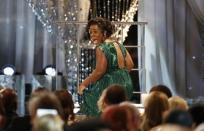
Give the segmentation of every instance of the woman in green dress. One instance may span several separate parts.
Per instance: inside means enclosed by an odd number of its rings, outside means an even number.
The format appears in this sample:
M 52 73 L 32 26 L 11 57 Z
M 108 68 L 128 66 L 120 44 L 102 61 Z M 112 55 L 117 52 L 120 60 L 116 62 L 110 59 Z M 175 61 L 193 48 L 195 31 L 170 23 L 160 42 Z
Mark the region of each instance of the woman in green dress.
M 134 65 L 132 59 L 130 55 L 123 45 L 118 43 L 117 41 L 111 38 L 111 36 L 114 32 L 114 27 L 111 22 L 102 18 L 96 18 L 89 21 L 87 26 L 92 43 L 96 45 L 96 61 L 95 68 L 91 74 L 79 85 L 78 92 L 82 97 L 82 102 L 80 106 L 81 110 L 81 112 L 87 115 L 88 116 L 98 116 L 100 112 L 98 111 L 97 102 L 103 90 L 109 86 L 113 84 L 118 84 L 122 86 L 126 89 L 127 95 L 130 99 L 131 98 L 133 89 L 132 81 L 129 72 L 133 67 Z

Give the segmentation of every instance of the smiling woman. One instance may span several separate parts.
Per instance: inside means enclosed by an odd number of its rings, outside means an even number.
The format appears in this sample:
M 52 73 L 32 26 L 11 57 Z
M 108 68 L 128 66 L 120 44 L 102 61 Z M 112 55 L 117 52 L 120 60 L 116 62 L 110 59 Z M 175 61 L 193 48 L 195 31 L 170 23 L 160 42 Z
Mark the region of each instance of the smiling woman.
M 129 54 L 128 52 L 123 45 L 119 44 L 115 39 L 110 37 L 114 31 L 114 27 L 111 22 L 106 20 L 102 18 L 96 18 L 89 21 L 87 26 L 89 31 L 90 38 L 92 42 L 92 43 L 96 45 L 96 60 L 95 58 L 96 64 L 94 68 L 95 68 L 91 74 L 80 84 L 78 91 L 79 94 L 82 95 L 81 113 L 83 113 L 89 116 L 95 116 L 99 115 L 99 111 L 97 107 L 97 102 L 99 98 L 99 97 L 104 89 L 113 84 L 117 84 L 123 86 L 129 98 L 131 98 L 133 89 L 132 81 L 129 72 L 133 67 L 134 65 L 132 59 Z

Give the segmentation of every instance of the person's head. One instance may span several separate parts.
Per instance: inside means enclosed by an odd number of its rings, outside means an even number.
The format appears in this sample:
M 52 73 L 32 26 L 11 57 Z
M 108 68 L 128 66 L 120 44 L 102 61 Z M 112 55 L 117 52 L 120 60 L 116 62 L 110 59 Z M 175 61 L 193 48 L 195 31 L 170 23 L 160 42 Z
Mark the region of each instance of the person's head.
M 172 97 L 168 99 L 170 108 L 170 110 L 179 109 L 183 110 L 187 110 L 188 109 L 188 105 L 186 101 L 186 99 L 185 101 L 182 97 L 176 96 L 172 96 Z
M 112 105 L 108 107 L 104 110 L 104 111 L 101 116 L 101 119 L 109 123 L 111 126 L 113 130 L 114 131 L 129 131 L 128 122 L 129 122 L 128 118 L 129 120 L 129 113 L 124 107 L 117 105 Z
M 194 105 L 188 108 L 190 109 L 188 110 L 191 115 L 193 119 L 194 125 L 195 127 L 202 123 L 204 123 L 204 105 L 200 104 L 195 104 L 197 105 Z
M 16 114 L 17 106 L 17 94 L 15 90 L 10 88 L 5 88 L 0 91 L 0 92 L 2 99 L 2 103 L 5 109 L 6 116 L 16 115 L 14 114 Z
M 106 38 L 110 37 L 113 33 L 114 32 L 114 28 L 113 24 L 109 21 L 99 17 L 92 19 L 88 22 L 87 28 L 89 33 L 89 36 L 91 40 L 94 44 L 98 44 L 104 42 Z
M 66 90 L 59 90 L 55 91 L 55 94 L 59 100 L 61 104 L 64 114 L 64 120 L 67 121 L 69 119 L 73 120 L 74 118 L 74 110 L 73 112 L 74 108 L 74 103 L 72 97 L 72 95 Z
M 134 104 L 134 103 L 126 101 L 119 104 L 119 106 L 123 108 L 127 111 L 127 117 L 128 115 L 127 119 L 128 118 L 127 122 L 129 131 L 133 130 L 136 131 L 134 130 L 139 130 L 141 122 L 141 115 L 138 109 Z
M 157 85 L 153 86 L 150 90 L 150 93 L 154 91 L 158 91 L 164 93 L 166 95 L 167 95 L 168 98 L 172 97 L 172 92 L 171 91 L 167 86 L 163 85 Z
M 144 108 L 145 108 L 143 116 L 142 128 L 146 130 L 148 130 L 162 123 L 163 118 L 169 109 L 168 97 L 163 93 L 156 91 L 152 92 L 151 92 L 145 101 Z
M 59 101 L 55 95 L 53 93 L 49 92 L 43 92 L 45 93 L 41 93 L 37 96 L 31 98 L 28 103 L 28 110 L 31 117 L 31 121 L 32 120 L 37 116 L 37 110 L 40 109 L 53 109 L 57 110 L 58 114 L 63 118 L 64 117 L 63 114 L 61 105 Z
M 59 115 L 55 115 L 47 114 L 49 115 L 45 115 L 40 117 L 36 117 L 34 121 L 33 120 L 33 124 L 32 131 L 63 131 L 63 126 L 64 122 L 63 121 L 60 117 Z
M 115 104 L 118 104 L 122 102 L 127 100 L 127 97 L 126 92 L 124 88 L 124 87 L 121 86 L 117 84 L 112 84 L 114 85 L 111 85 L 105 89 L 102 93 L 101 97 L 99 99 L 98 104 L 99 110 L 103 111 L 107 106 Z
M 192 128 L 193 122 L 192 118 L 190 114 L 187 110 L 175 109 L 176 110 L 171 110 L 168 114 L 164 119 L 164 123 L 169 124 L 174 124 L 188 128 Z

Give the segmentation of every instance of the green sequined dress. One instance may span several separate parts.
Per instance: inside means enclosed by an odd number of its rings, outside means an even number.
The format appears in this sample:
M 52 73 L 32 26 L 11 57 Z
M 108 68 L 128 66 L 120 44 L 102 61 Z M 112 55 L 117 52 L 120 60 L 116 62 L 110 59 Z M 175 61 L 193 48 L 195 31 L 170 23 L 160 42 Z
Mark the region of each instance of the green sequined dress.
M 119 69 L 117 61 L 117 53 L 113 43 L 104 43 L 95 48 L 99 48 L 102 50 L 106 57 L 108 65 L 107 68 L 106 72 L 103 77 L 102 77 L 97 81 L 89 86 L 84 92 L 82 98 L 82 102 L 80 106 L 81 113 L 85 114 L 88 116 L 98 116 L 100 113 L 97 106 L 97 102 L 99 98 L 102 93 L 102 91 L 110 85 L 113 84 L 117 84 L 122 85 L 126 89 L 128 97 L 131 98 L 133 89 L 132 81 L 128 71 L 127 69 Z M 120 45 L 121 50 L 124 57 L 126 56 L 126 50 L 124 46 L 122 45 Z

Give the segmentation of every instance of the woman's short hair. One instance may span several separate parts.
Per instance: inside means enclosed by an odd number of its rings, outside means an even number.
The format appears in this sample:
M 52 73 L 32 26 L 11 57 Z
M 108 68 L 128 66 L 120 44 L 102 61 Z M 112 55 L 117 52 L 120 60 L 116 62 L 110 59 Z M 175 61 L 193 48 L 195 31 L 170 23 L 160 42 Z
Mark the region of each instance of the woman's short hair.
M 113 24 L 112 25 L 111 21 L 109 21 L 103 18 L 99 17 L 92 19 L 88 22 L 87 28 L 89 31 L 90 26 L 93 25 L 99 25 L 97 26 L 101 29 L 102 33 L 105 33 L 107 37 L 109 37 L 115 32 L 115 28 Z
M 188 105 L 186 100 L 179 96 L 172 96 L 172 97 L 168 99 L 170 109 L 173 110 L 174 109 L 178 109 L 187 110 L 188 109 Z

